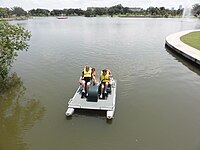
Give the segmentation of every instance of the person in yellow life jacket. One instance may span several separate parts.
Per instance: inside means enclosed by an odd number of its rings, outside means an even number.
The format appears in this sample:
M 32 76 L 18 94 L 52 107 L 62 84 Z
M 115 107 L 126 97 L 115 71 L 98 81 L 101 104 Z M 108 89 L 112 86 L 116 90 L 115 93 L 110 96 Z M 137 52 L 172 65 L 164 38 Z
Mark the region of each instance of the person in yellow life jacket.
M 108 69 L 104 69 L 101 74 L 100 77 L 100 82 L 101 82 L 100 86 L 101 90 L 100 97 L 101 99 L 103 97 L 103 93 L 106 94 L 107 94 L 107 90 L 110 80 L 110 76 L 108 71 L 106 70 Z
M 82 98 L 84 93 L 86 97 L 87 95 L 88 97 L 88 91 L 90 84 L 90 83 L 92 76 L 92 69 L 88 66 L 87 65 L 84 69 L 80 78 L 79 81 L 82 86 Z

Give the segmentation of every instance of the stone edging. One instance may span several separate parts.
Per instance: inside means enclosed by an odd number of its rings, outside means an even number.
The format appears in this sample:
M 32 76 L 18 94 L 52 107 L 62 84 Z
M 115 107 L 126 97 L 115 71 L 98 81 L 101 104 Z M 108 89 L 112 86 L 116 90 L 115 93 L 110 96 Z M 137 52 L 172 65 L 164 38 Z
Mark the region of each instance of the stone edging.
M 200 30 L 186 30 L 188 31 L 183 31 L 176 33 L 170 35 L 166 37 L 166 45 L 168 46 L 174 50 L 178 53 L 189 59 L 194 62 L 200 65 L 200 50 L 198 50 L 184 43 L 180 40 L 180 37 L 187 34 L 191 32 L 198 31 L 200 31 Z

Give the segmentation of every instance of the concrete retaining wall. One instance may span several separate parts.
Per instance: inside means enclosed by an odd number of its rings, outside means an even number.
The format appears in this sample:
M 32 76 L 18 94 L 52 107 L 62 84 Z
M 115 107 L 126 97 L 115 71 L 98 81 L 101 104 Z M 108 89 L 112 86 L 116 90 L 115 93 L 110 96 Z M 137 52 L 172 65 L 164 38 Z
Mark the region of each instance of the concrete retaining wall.
M 198 50 L 184 43 L 180 40 L 180 37 L 187 34 L 191 32 L 198 31 L 200 31 L 200 30 L 186 30 L 188 31 L 177 32 L 179 33 L 172 34 L 166 37 L 166 45 L 170 47 L 171 49 L 175 50 L 175 51 L 188 59 L 189 59 L 194 62 L 200 65 L 200 50 Z

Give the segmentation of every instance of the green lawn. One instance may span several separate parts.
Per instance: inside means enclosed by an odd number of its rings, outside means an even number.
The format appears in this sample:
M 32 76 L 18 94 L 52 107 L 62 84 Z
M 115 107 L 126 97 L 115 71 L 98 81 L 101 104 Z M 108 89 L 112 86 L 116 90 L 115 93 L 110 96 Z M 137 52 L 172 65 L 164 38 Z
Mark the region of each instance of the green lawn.
M 195 31 L 197 32 L 192 32 L 183 36 L 180 38 L 182 42 L 186 43 L 184 44 L 188 44 L 188 45 L 197 49 L 200 50 L 200 31 Z

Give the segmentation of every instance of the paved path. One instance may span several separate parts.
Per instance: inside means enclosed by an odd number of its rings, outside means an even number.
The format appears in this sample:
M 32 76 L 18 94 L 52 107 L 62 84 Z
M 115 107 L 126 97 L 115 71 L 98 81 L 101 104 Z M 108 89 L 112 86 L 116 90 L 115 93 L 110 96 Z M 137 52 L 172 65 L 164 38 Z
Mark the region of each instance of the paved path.
M 185 57 L 196 63 L 200 65 L 200 50 L 198 50 L 184 43 L 180 40 L 180 37 L 191 32 L 198 31 L 200 31 L 200 30 L 186 30 L 188 31 L 184 31 L 169 35 L 168 37 L 167 35 L 166 41 L 166 45 L 167 45 L 174 50 Z

